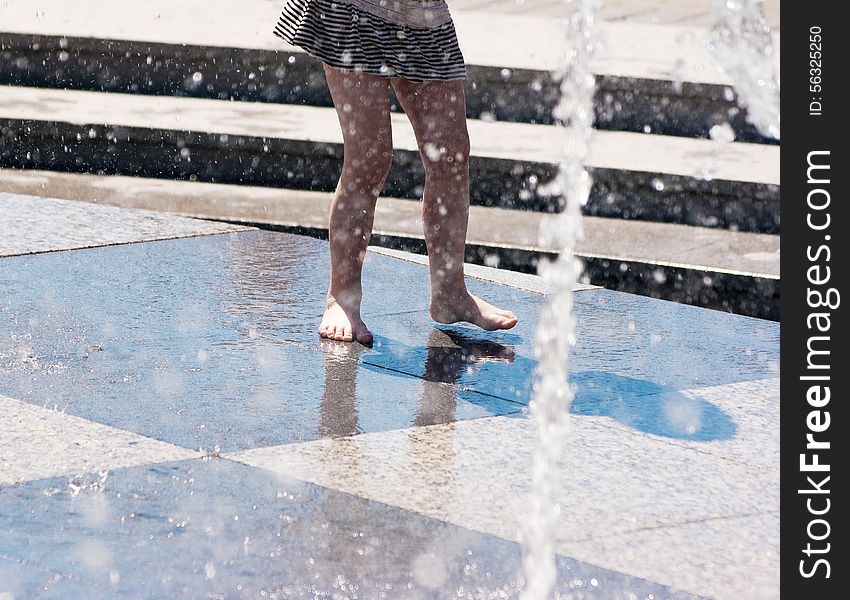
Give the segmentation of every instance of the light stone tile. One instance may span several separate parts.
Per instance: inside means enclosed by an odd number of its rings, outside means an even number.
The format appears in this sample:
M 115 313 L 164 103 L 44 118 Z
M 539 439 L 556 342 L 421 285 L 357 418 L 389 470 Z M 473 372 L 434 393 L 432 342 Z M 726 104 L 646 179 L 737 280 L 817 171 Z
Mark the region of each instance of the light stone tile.
M 512 540 L 518 540 L 518 521 L 526 511 L 529 484 L 528 467 L 535 433 L 529 420 L 523 418 L 495 417 L 430 427 L 401 430 L 252 450 L 226 455 L 233 460 L 371 499 Z M 728 517 L 778 509 L 778 476 L 646 436 L 601 425 L 594 419 L 574 417 L 559 469 L 561 516 L 558 537 L 561 543 L 711 518 Z
M 573 417 L 559 468 L 561 518 L 557 533 L 557 551 L 565 556 L 663 583 L 697 594 L 726 597 L 768 597 L 775 587 L 778 564 L 778 527 L 773 527 L 770 514 L 779 510 L 779 473 L 746 466 L 696 449 L 698 444 L 671 444 L 668 440 L 607 425 L 604 417 Z M 535 432 L 529 419 L 495 417 L 444 425 L 371 434 L 231 453 L 226 458 L 404 509 L 518 542 L 520 521 L 527 513 L 529 482 L 528 470 Z M 749 594 L 755 585 L 760 593 Z
M 682 446 L 744 464 L 778 472 L 780 452 L 779 422 L 780 416 L 780 379 L 772 378 L 631 398 L 626 402 L 639 413 L 649 404 L 658 408 L 657 420 L 665 423 L 670 435 L 661 436 L 650 433 L 646 435 L 668 443 Z M 712 421 L 712 413 L 722 414 L 732 425 L 731 437 L 707 435 L 705 439 L 698 439 L 701 431 L 710 431 L 717 426 Z M 605 424 L 627 431 L 634 431 L 628 424 L 603 416 Z M 681 434 L 677 440 L 676 433 Z
M 695 522 L 672 527 L 646 530 L 579 543 L 561 545 L 558 551 L 578 559 L 591 560 L 608 568 L 629 573 L 636 576 L 650 577 L 654 581 L 721 600 L 773 600 L 780 597 L 779 546 L 779 513 L 773 512 L 769 514 Z
M 193 219 L 149 211 L 111 207 L 82 202 L 44 198 L 33 196 L 0 193 L 0 256 L 21 255 L 42 252 L 74 249 L 240 231 L 250 229 L 243 226 Z
M 0 395 L 0 429 L 3 433 L 0 443 L 0 487 L 49 477 L 68 476 L 71 488 L 107 477 L 109 470 L 140 465 L 200 457 L 201 453 L 93 422 L 57 411 L 33 405 Z

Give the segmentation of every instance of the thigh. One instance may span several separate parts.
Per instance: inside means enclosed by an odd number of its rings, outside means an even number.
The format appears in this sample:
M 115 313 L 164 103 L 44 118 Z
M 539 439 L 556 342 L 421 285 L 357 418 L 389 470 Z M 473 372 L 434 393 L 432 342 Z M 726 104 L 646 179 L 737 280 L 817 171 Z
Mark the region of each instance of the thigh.
M 392 84 L 395 92 L 414 129 L 420 151 L 423 155 L 423 160 L 427 157 L 426 165 L 430 162 L 443 162 L 438 160 L 443 154 L 449 163 L 453 162 L 459 152 L 465 158 L 469 151 L 469 140 L 466 119 L 466 104 L 463 80 L 436 81 L 430 80 L 415 84 L 406 79 L 392 78 Z
M 323 63 L 328 86 L 336 109 L 343 135 L 347 158 L 354 152 L 359 156 L 372 157 L 379 152 L 392 152 L 392 136 L 389 97 L 389 82 L 387 78 L 371 74 L 339 69 L 335 68 Z

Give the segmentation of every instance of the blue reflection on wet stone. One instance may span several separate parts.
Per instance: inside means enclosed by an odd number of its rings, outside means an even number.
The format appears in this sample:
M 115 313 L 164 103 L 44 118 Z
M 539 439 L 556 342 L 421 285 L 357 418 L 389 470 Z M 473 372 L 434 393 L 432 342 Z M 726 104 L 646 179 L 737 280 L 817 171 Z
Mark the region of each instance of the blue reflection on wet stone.
M 73 414 L 191 448 L 230 450 L 517 412 L 529 403 L 535 362 L 533 339 L 542 296 L 490 282 L 470 279 L 470 290 L 520 315 L 519 325 L 511 331 L 485 332 L 466 326 L 436 326 L 427 314 L 428 287 L 426 267 L 371 253 L 365 267 L 367 289 L 362 312 L 376 336 L 372 349 L 317 339 L 328 273 L 327 244 L 311 238 L 263 231 L 246 232 L 4 259 L 0 264 L 0 318 L 9 334 L 0 341 L 0 393 L 41 405 L 57 406 Z M 686 439 L 726 439 L 736 431 L 727 416 L 708 403 L 678 400 L 671 392 L 773 376 L 778 372 L 778 324 L 601 289 L 576 293 L 577 341 L 570 366 L 577 389 L 574 413 L 609 416 L 641 431 Z M 640 399 L 664 392 L 664 400 Z
M 60 575 L 53 598 L 65 591 L 83 598 L 106 596 L 105 591 L 136 598 L 267 597 L 331 597 L 335 594 L 365 598 L 433 598 L 461 588 L 516 597 L 521 555 L 517 544 L 396 508 L 219 459 L 176 462 L 113 472 L 103 487 L 71 493 L 62 477 L 6 488 L 0 496 L 0 573 L 9 572 L 22 597 L 34 597 L 47 578 Z M 651 582 L 559 556 L 558 563 L 559 588 L 567 594 L 578 580 L 582 597 L 603 599 L 632 593 L 639 597 L 694 598 Z
M 609 373 L 582 371 L 574 377 L 578 391 L 570 407 L 570 413 L 582 416 L 604 416 L 642 432 L 677 439 L 697 441 L 729 440 L 735 437 L 737 428 L 732 418 L 721 409 L 705 399 L 684 394 L 644 380 L 633 380 Z M 624 389 L 630 390 L 626 395 L 618 391 Z

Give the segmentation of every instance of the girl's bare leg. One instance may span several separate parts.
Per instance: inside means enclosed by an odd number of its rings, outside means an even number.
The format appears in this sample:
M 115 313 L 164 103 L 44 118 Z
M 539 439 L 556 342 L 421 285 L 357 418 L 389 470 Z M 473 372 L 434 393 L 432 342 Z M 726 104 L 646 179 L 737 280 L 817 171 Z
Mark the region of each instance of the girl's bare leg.
M 331 339 L 372 343 L 372 335 L 361 319 L 360 312 L 362 294 L 361 277 L 362 266 L 372 229 L 376 202 L 389 171 L 392 159 L 392 138 L 389 101 L 389 79 L 369 74 L 343 70 L 324 65 L 325 74 L 342 130 L 344 142 L 343 168 L 330 210 L 329 225 L 329 239 L 331 266 L 327 305 L 319 330 L 320 336 Z
M 393 77 L 391 81 L 399 101 L 413 126 L 426 174 L 423 201 L 424 233 L 429 256 L 431 289 L 430 312 L 435 321 L 443 323 L 466 321 L 488 330 L 512 328 L 518 319 L 514 313 L 497 308 L 469 293 L 464 282 L 463 265 L 469 210 L 469 159 L 470 145 L 466 122 L 466 103 L 462 80 L 413 82 Z

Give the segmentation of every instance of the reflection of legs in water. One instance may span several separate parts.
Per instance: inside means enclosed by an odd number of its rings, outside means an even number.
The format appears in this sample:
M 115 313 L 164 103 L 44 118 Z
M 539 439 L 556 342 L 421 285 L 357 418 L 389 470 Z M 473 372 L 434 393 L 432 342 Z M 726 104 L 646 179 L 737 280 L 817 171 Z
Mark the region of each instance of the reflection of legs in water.
M 469 212 L 469 139 L 466 121 L 466 104 L 463 80 L 446 81 L 430 80 L 418 83 L 399 78 L 392 78 L 392 85 L 399 101 L 413 126 L 425 172 L 425 185 L 423 197 L 423 214 L 424 234 L 429 256 L 431 291 L 430 313 L 435 320 L 442 323 L 466 321 L 488 330 L 512 328 L 518 319 L 512 312 L 497 308 L 469 293 L 464 282 L 463 263 Z
M 457 361 L 451 352 L 447 352 L 455 349 L 438 347 L 444 337 L 440 331 L 434 328 L 429 335 L 428 342 L 428 353 L 425 364 L 425 381 L 422 386 L 422 395 L 417 416 L 414 421 L 414 426 L 424 426 L 442 423 L 449 423 L 454 421 L 457 401 L 454 383 L 460 371 L 461 363 Z
M 420 426 L 451 422 L 455 420 L 456 401 L 456 384 L 464 367 L 485 362 L 499 361 L 513 362 L 514 352 L 511 347 L 488 340 L 479 340 L 454 332 L 437 329 L 433 329 L 429 334 L 428 345 L 428 354 L 425 364 L 425 382 L 418 414 L 413 424 Z
M 359 432 L 355 401 L 356 401 L 356 379 L 359 362 L 357 358 L 359 354 L 356 346 L 340 345 L 331 342 L 323 341 L 321 347 L 323 353 L 325 369 L 324 388 L 320 406 L 319 425 L 319 434 L 323 437 L 339 437 L 353 435 Z

